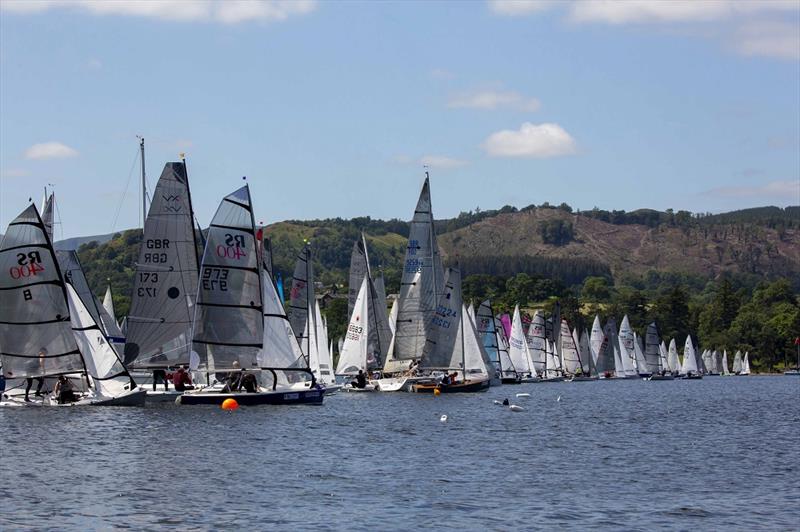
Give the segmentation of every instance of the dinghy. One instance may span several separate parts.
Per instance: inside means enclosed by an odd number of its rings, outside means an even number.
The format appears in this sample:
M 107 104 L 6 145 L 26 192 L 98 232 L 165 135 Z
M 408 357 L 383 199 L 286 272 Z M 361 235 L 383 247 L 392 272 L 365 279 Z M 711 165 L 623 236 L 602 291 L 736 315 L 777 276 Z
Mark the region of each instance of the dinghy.
M 622 366 L 625 378 L 641 378 L 637 368 L 636 353 L 636 340 L 627 315 L 625 315 L 620 326 L 618 337 L 618 344 L 620 356 L 620 362 Z
M 454 268 L 449 268 L 446 275 L 445 287 L 429 331 L 429 337 L 424 350 L 420 366 L 422 371 L 443 372 L 446 376 L 436 383 L 419 383 L 412 385 L 412 391 L 419 393 L 432 393 L 437 390 L 442 393 L 480 392 L 489 389 L 492 372 L 486 364 L 482 351 L 483 347 L 474 325 L 467 315 L 467 309 L 462 300 L 460 271 Z M 455 382 L 451 380 L 450 376 L 457 378 Z
M 645 357 L 648 367 L 651 373 L 649 380 L 654 381 L 659 381 L 674 380 L 674 376 L 671 374 L 668 362 L 668 352 L 664 342 L 660 340 L 657 325 L 653 322 L 648 325 L 646 334 Z
M 751 373 L 749 361 L 749 352 L 745 352 L 745 353 L 742 359 L 742 368 L 740 373 L 738 374 L 743 376 L 748 375 Z
M 576 375 L 573 381 L 580 382 L 599 380 L 599 378 L 591 351 L 590 344 L 591 340 L 588 332 L 585 328 L 579 338 L 579 354 L 581 362 L 582 374 L 580 375 Z
M 727 356 L 727 350 L 724 350 L 722 356 L 721 360 L 721 364 L 722 376 L 729 376 L 732 374 L 730 373 L 729 368 Z
M 376 381 L 381 391 L 410 391 L 410 385 L 420 380 L 419 376 L 413 375 L 415 366 L 421 359 L 426 342 L 427 333 L 435 314 L 437 302 L 443 292 L 444 276 L 441 260 L 435 235 L 434 220 L 431 201 L 429 176 L 427 172 L 409 229 L 409 238 L 404 261 L 397 306 L 394 334 L 384 363 L 383 378 Z
M 143 237 L 135 267 L 131 306 L 126 320 L 127 330 L 124 358 L 142 384 L 148 383 L 148 402 L 173 402 L 181 393 L 165 382 L 167 374 L 180 366 L 188 367 L 191 339 L 191 330 L 199 277 L 196 235 L 194 228 L 194 216 L 185 162 L 170 162 L 165 164 L 154 191 L 144 224 Z
M 509 338 L 509 356 L 514 367 L 519 374 L 521 382 L 537 382 L 540 380 L 533 363 L 532 356 L 523 327 L 519 306 L 517 303 L 514 309 L 511 330 L 511 334 Z
M 289 343 L 285 343 L 295 331 L 282 322 L 287 320 L 278 300 L 277 291 L 263 269 L 261 249 L 257 239 L 249 187 L 245 185 L 223 199 L 209 227 L 201 268 L 201 274 L 193 326 L 191 364 L 192 370 L 206 375 L 208 384 L 198 389 L 187 391 L 175 401 L 182 405 L 220 405 L 227 399 L 234 399 L 242 405 L 322 404 L 325 389 L 317 383 L 305 357 Z M 228 373 L 224 381 L 214 378 L 221 373 Z
M 697 360 L 693 343 L 690 335 L 687 336 L 684 349 L 683 361 L 680 372 L 683 379 L 702 379 L 702 375 L 698 369 Z
M 495 385 L 494 381 L 498 376 L 501 384 L 519 384 L 519 378 L 508 354 L 508 347 L 502 332 L 502 327 L 498 327 L 490 300 L 487 299 L 481 303 L 475 314 L 475 325 L 488 357 L 489 367 L 495 369 L 495 377 L 491 385 Z
M 355 302 L 335 372 L 338 377 L 355 378 L 360 371 L 368 375 L 370 370 L 369 364 L 371 360 L 375 364 L 374 354 L 370 352 L 369 333 L 371 326 L 369 315 L 369 280 L 365 273 Z M 357 387 L 353 381 L 345 384 L 343 388 L 346 391 L 358 392 L 371 391 L 376 391 L 376 385 L 367 383 L 365 387 Z
M 593 360 L 598 378 L 605 379 L 613 376 L 614 370 L 614 364 L 613 351 L 609 348 L 610 344 L 608 338 L 603 331 L 600 320 L 596 314 L 592 327 L 589 344 L 591 356 Z
M 0 278 L 3 303 L 0 307 L 0 359 L 7 385 L 1 404 L 33 406 L 140 406 L 144 404 L 144 391 L 138 388 L 100 327 L 79 297 L 74 287 L 65 280 L 59 267 L 47 229 L 35 205 L 31 205 L 10 223 L 0 246 L 0 271 L 9 272 Z M 27 379 L 42 379 L 42 385 L 56 377 L 62 377 L 72 384 L 73 396 L 63 404 L 59 404 L 61 398 L 51 395 L 49 386 L 43 386 L 42 393 L 26 398 L 23 388 Z

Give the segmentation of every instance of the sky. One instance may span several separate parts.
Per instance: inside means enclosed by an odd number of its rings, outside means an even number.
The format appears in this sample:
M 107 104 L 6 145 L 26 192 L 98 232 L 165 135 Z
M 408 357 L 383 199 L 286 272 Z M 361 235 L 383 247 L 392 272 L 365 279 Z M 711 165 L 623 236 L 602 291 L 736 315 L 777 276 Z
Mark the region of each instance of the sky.
M 138 135 L 145 137 L 148 186 L 152 189 L 165 163 L 186 154 L 196 214 L 202 226 L 208 224 L 221 198 L 247 181 L 252 189 L 257 221 L 363 216 L 410 219 L 426 169 L 430 171 L 435 217 L 451 217 L 468 210 L 567 202 L 577 209 L 683 209 L 695 212 L 718 212 L 755 206 L 800 204 L 800 1 L 544 1 L 434 2 L 194 1 L 0 1 L 0 233 L 31 199 L 40 203 L 45 185 L 54 188 L 58 204 L 56 238 L 100 234 L 140 226 Z

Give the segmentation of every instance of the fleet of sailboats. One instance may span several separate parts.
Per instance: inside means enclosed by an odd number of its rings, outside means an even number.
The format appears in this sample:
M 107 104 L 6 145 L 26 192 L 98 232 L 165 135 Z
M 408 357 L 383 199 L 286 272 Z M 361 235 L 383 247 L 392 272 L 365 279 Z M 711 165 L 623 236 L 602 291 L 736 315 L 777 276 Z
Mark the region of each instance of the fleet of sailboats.
M 141 405 L 148 401 L 174 401 L 182 405 L 219 404 L 231 398 L 243 405 L 320 403 L 349 379 L 360 378 L 360 384 L 343 384 L 348 391 L 412 391 L 420 393 L 477 392 L 501 384 L 644 378 L 648 380 L 700 379 L 705 375 L 749 375 L 749 353 L 735 352 L 732 370 L 728 369 L 727 350 L 698 350 L 688 334 L 680 360 L 675 337 L 667 345 L 652 322 L 640 338 L 625 315 L 618 330 L 612 317 L 603 325 L 596 315 L 590 331 L 569 324 L 556 304 L 550 317 L 537 310 L 527 323 L 519 304 L 508 318 L 496 314 L 489 299 L 474 307 L 463 300 L 460 269 L 443 267 L 436 240 L 429 178 L 427 173 L 412 217 L 399 290 L 389 312 L 383 275 L 373 276 L 365 233 L 354 243 L 350 266 L 347 331 L 338 344 L 338 361 L 315 287 L 313 247 L 306 241 L 297 259 L 286 308 L 280 276 L 273 273 L 269 243 L 256 227 L 248 184 L 224 197 L 204 236 L 196 227 L 185 161 L 166 163 L 147 208 L 143 199 L 142 242 L 135 268 L 131 307 L 122 324 L 118 322 L 110 284 L 101 303 L 92 291 L 75 251 L 53 251 L 54 196 L 45 194 L 41 215 L 32 203 L 10 225 L 0 245 L 0 271 L 10 272 L 0 282 L 0 362 L 9 386 L 1 404 L 46 406 L 89 405 Z M 195 384 L 168 389 L 167 375 L 188 368 Z M 71 393 L 69 400 L 51 392 L 56 380 Z M 141 140 L 143 195 L 145 190 L 144 145 Z M 28 393 L 34 378 L 39 384 L 33 398 Z M 164 391 L 157 390 L 156 380 L 164 381 Z

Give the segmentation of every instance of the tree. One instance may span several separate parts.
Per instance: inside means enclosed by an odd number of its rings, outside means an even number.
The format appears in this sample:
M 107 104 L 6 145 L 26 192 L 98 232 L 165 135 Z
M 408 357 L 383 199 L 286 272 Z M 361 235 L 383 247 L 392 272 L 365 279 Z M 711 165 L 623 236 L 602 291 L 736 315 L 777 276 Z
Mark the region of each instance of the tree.
M 581 299 L 586 302 L 600 302 L 607 301 L 610 296 L 610 289 L 607 280 L 603 277 L 592 276 L 585 279 L 581 293 Z

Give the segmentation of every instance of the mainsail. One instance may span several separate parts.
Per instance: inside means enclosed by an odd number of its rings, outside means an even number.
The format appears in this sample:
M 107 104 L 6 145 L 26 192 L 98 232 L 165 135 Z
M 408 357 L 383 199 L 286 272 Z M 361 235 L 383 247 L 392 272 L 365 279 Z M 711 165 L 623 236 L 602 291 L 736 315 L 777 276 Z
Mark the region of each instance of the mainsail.
M 530 350 L 532 363 L 535 370 L 536 374 L 540 375 L 544 374 L 546 367 L 546 326 L 543 314 L 537 310 L 529 326 L 527 339 Z
M 614 369 L 613 351 L 609 349 L 609 343 L 608 339 L 604 333 L 600 321 L 599 316 L 596 315 L 592 327 L 590 341 L 590 350 L 598 374 L 603 375 L 613 373 Z
M 722 374 L 728 376 L 726 375 L 730 375 L 729 367 L 727 357 L 727 350 L 724 350 L 722 355 L 721 364 Z
M 309 320 L 313 322 L 314 316 L 312 304 L 316 300 L 311 246 L 307 242 L 297 257 L 290 291 L 288 316 L 293 330 L 305 356 L 309 358 L 309 332 L 314 330 L 313 324 L 309 325 Z
M 420 358 L 426 345 L 426 336 L 435 313 L 437 302 L 443 291 L 444 281 L 443 270 L 436 240 L 431 202 L 429 177 L 426 176 L 410 226 L 408 244 L 404 261 L 398 304 L 395 332 L 384 369 L 389 372 L 404 369 L 407 364 L 397 362 Z
M 367 371 L 369 362 L 368 337 L 369 330 L 368 307 L 369 295 L 368 280 L 365 274 L 362 280 L 361 288 L 359 289 L 350 319 L 336 369 L 336 374 L 345 375 L 355 375 L 360 370 Z
M 660 357 L 660 339 L 657 326 L 655 322 L 651 322 L 647 328 L 645 338 L 645 345 L 644 354 L 646 365 L 644 373 L 649 373 L 653 374 L 657 373 L 661 370 Z
M 680 373 L 683 375 L 694 374 L 698 373 L 697 358 L 696 359 L 695 349 L 690 335 L 687 335 L 684 349 L 683 360 Z
M 201 268 L 201 275 L 193 331 L 193 349 L 199 356 L 200 368 L 209 372 L 235 369 L 234 362 L 242 369 L 259 368 L 259 358 L 263 345 L 263 313 L 260 262 L 257 250 L 254 219 L 249 189 L 247 184 L 223 199 L 209 227 Z
M 430 330 L 422 356 L 421 367 L 428 369 L 452 369 L 451 365 L 457 337 L 461 329 L 462 315 L 461 281 L 459 270 L 449 268 L 446 274 L 444 290 L 430 325 Z
M 562 319 L 560 325 L 560 339 L 558 345 L 560 345 L 560 352 L 562 360 L 564 372 L 569 375 L 574 375 L 578 373 L 578 369 L 582 367 L 578 351 L 578 347 L 566 319 Z
M 523 328 L 519 307 L 518 303 L 514 309 L 511 329 L 511 333 L 509 339 L 509 354 L 513 365 L 520 374 L 527 375 L 533 375 L 535 370 L 532 366 L 532 362 Z
M 681 366 L 678 353 L 675 339 L 673 338 L 670 342 L 668 350 L 668 355 L 669 367 L 671 372 L 676 373 L 680 372 Z
M 189 348 L 195 299 L 198 291 L 198 265 L 192 207 L 185 164 L 181 162 L 166 163 L 156 186 L 144 226 L 143 238 L 136 265 L 131 305 L 127 318 L 127 333 L 125 349 L 125 362 L 133 367 L 166 367 L 189 363 Z M 240 255 L 239 259 L 229 259 L 219 256 L 229 250 L 244 250 L 233 241 L 227 242 L 223 227 L 209 232 L 215 234 L 214 250 L 206 246 L 205 256 L 211 265 L 216 261 L 222 264 L 230 260 L 232 266 L 245 262 L 253 262 L 255 257 Z M 243 274 L 209 265 L 203 272 L 204 293 L 208 298 L 213 293 L 223 293 L 234 278 L 238 278 Z M 227 225 L 226 217 L 235 217 L 233 203 L 227 203 L 227 208 L 219 207 L 217 224 Z M 202 313 L 210 315 L 224 314 L 220 307 L 214 312 L 208 306 Z
M 0 292 L 2 296 L 0 307 L 0 356 L 4 376 L 8 378 L 36 377 L 86 371 L 85 366 L 72 331 L 67 295 L 67 288 L 59 267 L 45 225 L 33 203 L 10 223 L 0 246 Z

